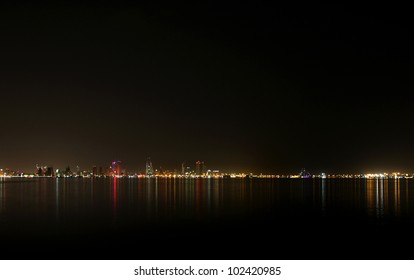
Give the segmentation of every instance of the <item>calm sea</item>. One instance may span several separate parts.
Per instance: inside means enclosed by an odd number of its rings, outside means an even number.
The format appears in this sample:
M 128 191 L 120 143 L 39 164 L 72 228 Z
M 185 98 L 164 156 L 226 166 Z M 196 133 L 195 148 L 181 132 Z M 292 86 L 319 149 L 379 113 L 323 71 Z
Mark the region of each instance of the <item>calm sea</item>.
M 414 223 L 414 188 L 412 179 L 262 179 L 256 178 L 232 179 L 126 178 L 36 178 L 32 179 L 4 178 L 0 180 L 0 259 L 396 259 L 413 258 L 405 253 L 413 249 L 411 227 Z

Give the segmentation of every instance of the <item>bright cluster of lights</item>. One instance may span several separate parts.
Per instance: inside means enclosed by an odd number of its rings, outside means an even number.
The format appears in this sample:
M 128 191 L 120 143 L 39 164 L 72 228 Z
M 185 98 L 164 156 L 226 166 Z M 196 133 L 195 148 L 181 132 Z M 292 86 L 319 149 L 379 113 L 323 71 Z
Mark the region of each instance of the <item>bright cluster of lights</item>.
M 57 169 L 55 174 L 51 176 L 40 176 L 37 174 L 31 174 L 13 171 L 7 168 L 5 169 L 0 169 L 0 178 L 22 177 L 26 178 L 41 177 L 52 177 L 69 178 L 73 177 L 92 178 L 169 178 L 207 178 L 205 179 L 216 178 L 287 178 L 292 179 L 315 178 L 328 179 L 332 178 L 359 179 L 401 179 L 414 178 L 413 174 L 397 172 L 385 173 L 387 172 L 379 173 L 353 174 L 326 174 L 324 173 L 311 175 L 303 170 L 298 174 L 290 174 L 280 175 L 268 174 L 238 173 L 223 173 L 216 170 L 209 170 L 205 173 L 201 174 L 188 173 L 184 174 L 179 174 L 171 172 L 165 172 L 164 174 L 155 172 L 156 173 L 151 175 L 141 174 L 118 174 L 114 173 L 102 174 L 97 175 L 94 171 L 72 172 L 68 174 L 65 174 Z

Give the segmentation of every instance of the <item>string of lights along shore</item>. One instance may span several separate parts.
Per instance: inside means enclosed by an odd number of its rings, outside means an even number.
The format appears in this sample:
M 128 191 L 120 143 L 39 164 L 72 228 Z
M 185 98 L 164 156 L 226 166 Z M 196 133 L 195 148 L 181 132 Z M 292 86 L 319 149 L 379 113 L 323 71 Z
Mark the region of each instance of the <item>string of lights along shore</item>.
M 344 173 L 336 174 L 328 174 L 324 173 L 312 174 L 303 168 L 296 174 L 259 174 L 239 172 L 231 173 L 225 172 L 215 169 L 208 169 L 204 161 L 198 160 L 192 164 L 188 164 L 184 161 L 181 165 L 181 169 L 168 170 L 161 167 L 155 169 L 149 156 L 145 162 L 145 171 L 128 171 L 122 161 L 118 160 L 114 160 L 107 166 L 97 166 L 95 165 L 88 169 L 81 169 L 79 165 L 72 169 L 69 165 L 63 169 L 54 169 L 53 166 L 43 165 L 36 164 L 33 172 L 27 172 L 19 171 L 8 168 L 0 168 L 0 177 L 24 177 L 28 178 L 39 177 L 74 178 L 147 178 L 155 177 L 194 178 L 289 178 L 300 178 L 304 179 L 313 178 L 320 178 L 324 179 L 331 178 L 341 178 L 390 179 L 410 179 L 414 178 L 414 173 L 396 172 L 369 173 L 359 174 L 348 174 Z

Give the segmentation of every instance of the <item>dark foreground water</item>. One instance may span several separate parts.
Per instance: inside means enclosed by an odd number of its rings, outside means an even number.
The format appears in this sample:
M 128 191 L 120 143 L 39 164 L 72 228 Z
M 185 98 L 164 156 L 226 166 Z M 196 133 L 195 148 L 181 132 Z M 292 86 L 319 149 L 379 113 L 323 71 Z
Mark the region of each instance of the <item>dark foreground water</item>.
M 350 179 L 187 179 L 73 178 L 40 178 L 28 179 L 0 179 L 0 259 L 401 259 L 412 258 L 414 234 L 414 187 L 412 179 L 383 180 Z

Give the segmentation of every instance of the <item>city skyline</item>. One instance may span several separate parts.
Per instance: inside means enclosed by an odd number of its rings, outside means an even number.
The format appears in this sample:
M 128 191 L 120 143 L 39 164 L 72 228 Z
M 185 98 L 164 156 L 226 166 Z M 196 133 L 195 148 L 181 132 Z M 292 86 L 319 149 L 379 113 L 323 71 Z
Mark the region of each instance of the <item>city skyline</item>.
M 87 172 L 93 174 L 99 174 L 101 175 L 109 173 L 115 173 L 112 175 L 119 175 L 121 174 L 126 175 L 127 173 L 134 174 L 144 174 L 149 176 L 157 174 L 169 173 L 182 174 L 202 175 L 208 172 L 219 172 L 218 168 L 213 168 L 207 169 L 206 162 L 198 160 L 193 162 L 183 161 L 181 162 L 180 166 L 168 167 L 160 165 L 153 165 L 150 157 L 147 157 L 145 164 L 140 164 L 143 166 L 132 166 L 127 163 L 120 160 L 114 160 L 106 164 L 95 164 L 88 166 L 80 166 L 79 164 L 73 165 L 67 164 L 57 168 L 52 164 L 37 164 L 27 170 L 16 168 L 4 167 L 0 165 L 0 170 L 11 170 L 15 172 L 29 174 L 31 173 L 36 174 L 40 173 L 44 175 L 53 173 L 57 170 L 63 171 L 75 174 L 83 172 Z M 254 173 L 252 172 L 231 170 L 227 170 L 222 173 Z
M 336 3 L 328 5 L 310 4 L 248 2 L 227 4 L 174 2 L 162 3 L 152 3 L 86 5 L 60 4 L 38 6 L 30 4 L 2 4 L 0 15 L 3 60 L 0 66 L 1 120 L 0 164 L 12 168 L 27 170 L 38 164 L 82 166 L 103 165 L 118 158 L 135 167 L 141 166 L 142 158 L 149 156 L 166 166 L 179 168 L 182 161 L 194 162 L 201 159 L 223 170 L 240 170 L 269 173 L 289 173 L 305 167 L 316 172 L 375 172 L 383 170 L 410 170 L 414 164 L 414 142 L 412 103 L 413 37 L 407 23 L 409 9 L 379 3 L 374 6 L 359 4 L 357 8 Z
M 94 164 L 86 167 L 77 165 L 73 166 L 67 164 L 63 167 L 53 167 L 55 165 L 37 164 L 30 170 L 17 169 L 0 166 L 0 176 L 15 176 L 19 177 L 24 176 L 58 177 L 93 177 L 97 176 L 112 177 L 145 176 L 145 177 L 160 176 L 211 177 L 234 176 L 234 177 L 257 176 L 273 177 L 277 178 L 281 177 L 294 178 L 309 178 L 313 177 L 328 178 L 330 177 L 335 178 L 413 178 L 414 172 L 414 168 L 411 170 L 401 170 L 397 169 L 385 170 L 371 170 L 363 172 L 328 172 L 303 168 L 290 172 L 275 172 L 271 173 L 261 172 L 254 172 L 250 170 L 220 170 L 214 167 L 207 168 L 206 162 L 199 160 L 192 162 L 183 161 L 179 167 L 176 166 L 171 168 L 153 165 L 151 158 L 148 156 L 143 167 L 134 167 L 120 160 L 114 160 L 107 164 L 101 165 Z

